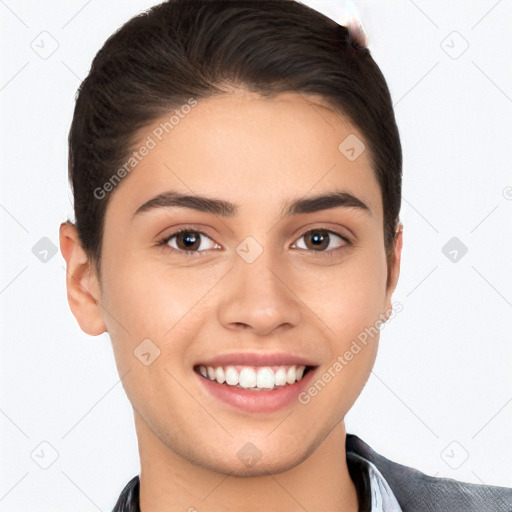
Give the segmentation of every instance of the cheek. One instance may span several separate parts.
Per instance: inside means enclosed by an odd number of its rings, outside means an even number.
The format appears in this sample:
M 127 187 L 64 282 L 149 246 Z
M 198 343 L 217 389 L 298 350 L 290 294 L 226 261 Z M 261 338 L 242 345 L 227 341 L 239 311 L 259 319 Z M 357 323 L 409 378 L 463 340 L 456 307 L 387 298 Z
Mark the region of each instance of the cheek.
M 119 376 L 127 375 L 123 380 L 123 386 L 127 395 L 139 412 L 146 410 L 163 389 L 169 388 L 171 396 L 180 396 L 180 388 L 169 375 L 168 370 L 181 382 L 186 371 L 174 362 L 186 360 L 191 340 L 196 336 L 201 323 L 198 317 L 199 309 L 194 306 L 205 292 L 193 285 L 189 285 L 175 273 L 164 275 L 161 267 L 120 259 L 115 267 L 109 269 L 109 281 L 105 284 L 103 297 L 105 309 L 104 315 Z
M 380 318 L 385 300 L 385 290 L 387 270 L 384 250 L 380 250 L 375 243 L 375 247 L 355 252 L 338 264 L 324 267 L 322 270 L 309 268 L 298 274 L 297 281 L 299 285 L 298 294 L 310 310 L 317 314 L 321 321 L 320 325 L 325 327 L 324 331 L 331 341 L 331 347 L 337 352 L 344 351 L 346 345 L 362 331 L 376 322 Z
M 306 407 L 312 420 L 320 425 L 327 411 L 337 421 L 345 415 L 360 394 L 372 370 L 377 353 L 380 331 L 379 326 L 385 294 L 386 268 L 384 254 L 376 250 L 363 254 L 338 267 L 320 281 L 317 293 L 311 295 L 312 308 L 321 320 L 329 349 L 329 357 L 319 370 L 317 377 L 299 398 L 299 402 Z
M 207 297 L 208 292 L 220 278 L 215 271 L 197 273 L 191 268 L 174 268 L 134 257 L 123 257 L 119 254 L 107 261 L 116 261 L 115 265 L 107 263 L 105 267 L 105 279 L 103 288 L 102 299 L 105 320 L 120 370 L 128 371 L 134 364 L 134 352 L 143 340 L 150 339 L 161 352 L 161 360 L 176 357 L 181 359 L 203 324 L 208 302 Z

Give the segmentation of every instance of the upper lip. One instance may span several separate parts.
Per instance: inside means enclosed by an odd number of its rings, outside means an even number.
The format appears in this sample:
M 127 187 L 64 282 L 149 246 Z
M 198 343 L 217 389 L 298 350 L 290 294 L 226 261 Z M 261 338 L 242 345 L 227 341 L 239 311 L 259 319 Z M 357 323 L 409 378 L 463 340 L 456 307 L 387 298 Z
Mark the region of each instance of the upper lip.
M 233 366 L 237 365 L 246 366 L 279 366 L 294 365 L 317 366 L 311 359 L 301 356 L 283 352 L 242 352 L 238 353 L 231 353 L 219 355 L 207 360 L 203 360 L 197 363 L 206 366 L 216 367 L 219 366 Z

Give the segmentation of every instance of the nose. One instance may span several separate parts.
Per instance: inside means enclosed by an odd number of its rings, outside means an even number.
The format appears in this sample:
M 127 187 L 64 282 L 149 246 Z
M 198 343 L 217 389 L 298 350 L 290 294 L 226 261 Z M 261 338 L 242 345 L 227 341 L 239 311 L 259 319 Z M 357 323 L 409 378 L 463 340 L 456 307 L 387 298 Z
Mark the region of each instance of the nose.
M 301 319 L 301 301 L 294 292 L 291 271 L 279 263 L 276 256 L 269 251 L 264 250 L 256 260 L 250 263 L 237 256 L 234 265 L 223 288 L 222 295 L 218 310 L 218 320 L 225 327 L 232 330 L 247 330 L 258 336 L 266 336 L 290 329 L 298 325 Z

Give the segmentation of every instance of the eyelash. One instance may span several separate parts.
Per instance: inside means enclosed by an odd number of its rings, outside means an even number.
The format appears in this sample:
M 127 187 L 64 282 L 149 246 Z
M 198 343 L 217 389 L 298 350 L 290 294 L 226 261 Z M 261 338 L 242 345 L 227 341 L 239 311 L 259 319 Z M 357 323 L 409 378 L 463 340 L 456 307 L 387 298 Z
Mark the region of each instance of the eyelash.
M 208 235 L 201 231 L 192 227 L 186 227 L 178 230 L 158 242 L 157 245 L 166 251 L 170 251 L 176 253 L 183 254 L 188 257 L 199 257 L 204 255 L 203 253 L 208 252 L 208 250 L 198 251 L 185 251 L 180 249 L 176 249 L 168 245 L 169 241 L 182 233 L 194 233 L 208 238 L 213 241 Z M 349 239 L 334 231 L 321 228 L 314 228 L 307 231 L 299 237 L 299 239 L 314 231 L 319 231 L 324 232 L 330 235 L 334 235 L 342 239 L 346 243 L 340 247 L 327 251 L 317 251 L 309 249 L 300 249 L 300 250 L 318 254 L 322 257 L 333 257 L 337 255 L 339 250 L 341 250 L 348 245 L 352 245 L 352 243 Z

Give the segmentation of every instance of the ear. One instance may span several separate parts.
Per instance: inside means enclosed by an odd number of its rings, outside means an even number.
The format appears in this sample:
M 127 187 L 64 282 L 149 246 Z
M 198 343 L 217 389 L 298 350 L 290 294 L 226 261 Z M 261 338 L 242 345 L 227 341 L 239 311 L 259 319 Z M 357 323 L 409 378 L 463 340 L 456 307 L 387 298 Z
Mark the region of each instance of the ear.
M 385 305 L 386 317 L 389 317 L 392 311 L 392 305 L 391 301 L 392 295 L 396 288 L 399 279 L 401 256 L 403 244 L 403 224 L 399 222 L 396 230 L 394 244 L 388 258 L 388 274 L 386 288 Z
M 103 320 L 101 304 L 101 288 L 93 264 L 86 255 L 79 238 L 76 228 L 71 222 L 67 221 L 60 224 L 59 236 L 61 253 L 66 262 L 66 279 L 67 297 L 70 308 L 80 327 L 85 333 L 95 337 L 106 331 L 106 326 Z

